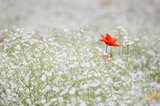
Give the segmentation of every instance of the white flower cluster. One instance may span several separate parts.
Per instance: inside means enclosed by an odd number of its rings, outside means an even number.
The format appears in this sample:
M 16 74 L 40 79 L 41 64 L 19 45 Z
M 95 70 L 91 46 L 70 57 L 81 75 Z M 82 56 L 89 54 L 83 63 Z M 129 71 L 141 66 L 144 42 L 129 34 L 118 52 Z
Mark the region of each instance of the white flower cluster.
M 18 105 L 22 106 L 27 105 L 42 105 L 46 106 L 59 105 L 65 105 L 69 106 L 80 105 L 84 106 L 91 105 L 104 105 L 108 104 L 117 105 L 140 105 L 144 104 L 144 95 L 140 95 L 142 91 L 142 87 L 134 84 L 141 84 L 136 82 L 143 79 L 142 77 L 138 77 L 138 71 L 135 72 L 131 64 L 135 60 L 133 58 L 127 61 L 117 56 L 112 59 L 111 62 L 105 63 L 103 57 L 102 58 L 103 52 L 98 43 L 91 40 L 88 41 L 91 32 L 87 29 L 71 29 L 62 31 L 60 36 L 56 33 L 51 34 L 53 37 L 43 36 L 36 34 L 32 31 L 26 31 L 23 29 L 16 28 L 12 28 L 5 31 L 1 31 L 5 36 L 4 43 L 3 41 L 0 45 L 0 105 Z
M 118 26 L 117 28 L 116 26 L 114 31 L 115 33 L 119 39 L 120 41 L 121 39 L 120 43 L 123 45 L 121 46 L 132 45 L 133 43 L 133 41 L 131 41 L 128 35 L 127 30 L 125 30 L 122 26 Z

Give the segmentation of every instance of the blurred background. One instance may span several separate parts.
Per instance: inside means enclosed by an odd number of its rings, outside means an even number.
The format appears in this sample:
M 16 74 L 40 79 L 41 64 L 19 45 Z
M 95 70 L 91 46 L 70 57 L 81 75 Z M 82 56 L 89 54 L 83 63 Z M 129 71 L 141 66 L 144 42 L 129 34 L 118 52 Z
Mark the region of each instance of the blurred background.
M 38 0 L 0 0 L 0 30 L 7 28 L 11 26 L 15 26 L 20 28 L 24 28 L 28 30 L 32 30 L 39 33 L 47 34 L 47 26 L 58 29 L 64 29 L 64 28 L 68 29 L 72 27 L 83 27 L 81 28 L 87 27 L 91 28 L 94 35 L 92 36 L 100 36 L 100 34 L 104 34 L 108 33 L 112 35 L 114 32 L 114 27 L 119 26 L 123 26 L 129 33 L 129 35 L 136 35 L 145 32 L 147 37 L 160 36 L 160 0 L 93 0 Z

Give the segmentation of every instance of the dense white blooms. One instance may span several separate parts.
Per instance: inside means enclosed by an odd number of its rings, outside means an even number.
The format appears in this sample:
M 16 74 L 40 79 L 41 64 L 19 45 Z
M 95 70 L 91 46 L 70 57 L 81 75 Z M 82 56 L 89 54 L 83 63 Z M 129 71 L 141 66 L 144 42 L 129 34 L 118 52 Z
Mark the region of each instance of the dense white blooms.
M 112 104 L 113 105 L 134 105 L 145 100 L 143 92 L 145 91 L 145 87 L 149 87 L 149 84 L 144 85 L 145 78 L 149 78 L 144 71 L 148 69 L 151 69 L 150 73 L 154 74 L 154 70 L 158 70 L 159 63 L 158 59 L 153 59 L 156 57 L 152 53 L 158 53 L 154 49 L 151 53 L 147 52 L 143 52 L 150 56 L 152 56 L 151 61 L 153 61 L 147 68 L 143 66 L 149 64 L 146 55 L 139 56 L 139 61 L 134 55 L 134 53 L 129 53 L 128 55 L 124 55 L 120 56 L 114 52 L 119 50 L 119 48 L 113 48 L 113 57 L 109 57 L 109 53 L 105 53 L 105 46 L 103 49 L 103 43 L 101 44 L 92 40 L 87 40 L 90 36 L 90 29 L 84 29 L 80 28 L 74 29 L 64 29 L 61 34 L 57 33 L 53 33 L 52 37 L 44 36 L 42 40 L 42 35 L 38 35 L 31 31 L 26 31 L 23 29 L 16 28 L 12 28 L 7 31 L 1 31 L 6 37 L 4 41 L 0 46 L 0 87 L 1 85 L 0 91 L 1 101 L 2 105 L 11 105 L 9 104 L 18 105 L 66 105 L 70 106 L 77 105 L 86 106 L 91 104 L 100 105 Z M 126 29 L 125 31 L 122 27 L 117 27 L 120 28 L 128 37 Z M 156 83 L 151 84 L 158 88 L 160 87 Z M 108 56 L 107 63 L 104 56 Z M 110 48 L 109 52 L 111 52 L 111 46 Z M 140 58 L 144 59 L 143 62 Z M 126 36 L 124 39 L 128 39 Z
M 117 28 L 116 26 L 114 31 L 117 35 L 118 34 L 122 36 L 123 35 L 124 36 L 124 40 L 128 39 L 127 35 L 128 36 L 127 30 L 125 30 L 122 26 L 118 26 Z

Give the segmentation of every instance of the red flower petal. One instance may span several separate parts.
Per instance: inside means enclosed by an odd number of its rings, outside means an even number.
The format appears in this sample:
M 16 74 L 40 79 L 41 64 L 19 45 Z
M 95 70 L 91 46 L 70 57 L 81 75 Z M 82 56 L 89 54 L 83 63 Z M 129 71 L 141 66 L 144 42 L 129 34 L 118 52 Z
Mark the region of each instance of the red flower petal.
M 105 39 L 109 41 L 112 41 L 112 37 L 107 33 Z
M 114 43 L 118 40 L 116 38 L 112 38 L 112 40 Z
M 108 45 L 111 46 L 119 47 L 119 45 L 115 43 L 117 40 L 116 38 L 112 38 L 107 32 L 106 36 L 105 38 L 102 34 L 101 36 L 103 39 L 98 40 L 104 42 Z
M 111 46 L 119 47 L 119 45 L 115 43 L 114 42 Z
M 104 35 L 101 35 L 102 38 L 105 39 Z

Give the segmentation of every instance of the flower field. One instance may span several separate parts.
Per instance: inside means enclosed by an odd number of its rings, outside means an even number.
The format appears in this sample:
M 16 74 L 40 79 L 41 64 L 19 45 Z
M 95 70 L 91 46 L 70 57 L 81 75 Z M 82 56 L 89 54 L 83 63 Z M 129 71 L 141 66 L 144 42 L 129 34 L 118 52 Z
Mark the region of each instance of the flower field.
M 78 1 L 76 2 L 72 0 L 68 1 L 64 0 L 54 1 L 49 0 L 48 2 L 41 0 L 40 1 L 36 0 L 34 2 L 30 0 L 23 2 L 19 0 L 11 1 L 0 0 L 0 12 L 5 15 L 0 16 L 0 70 L 0 106 L 160 106 L 160 97 L 158 93 L 160 93 L 160 32 L 158 29 L 160 25 L 159 15 L 160 9 L 157 4 L 160 4 L 159 0 L 152 0 L 140 1 L 136 0 L 131 2 L 123 0 L 117 1 L 119 0 L 110 1 L 112 0 L 96 0 L 93 2 L 90 0 L 86 1 Z M 136 4 L 143 3 L 140 5 Z M 17 3 L 22 5 L 15 4 Z

